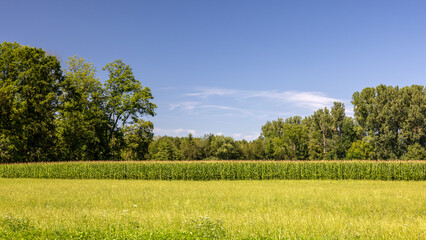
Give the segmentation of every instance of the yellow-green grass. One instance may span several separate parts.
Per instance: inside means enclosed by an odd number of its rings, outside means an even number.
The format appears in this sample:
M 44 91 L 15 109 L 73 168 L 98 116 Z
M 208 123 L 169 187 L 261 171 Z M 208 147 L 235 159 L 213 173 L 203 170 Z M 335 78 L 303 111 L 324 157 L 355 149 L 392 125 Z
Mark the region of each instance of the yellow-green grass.
M 10 179 L 0 178 L 0 238 L 25 239 L 31 238 L 50 239 L 198 239 L 215 237 L 229 239 L 411 239 L 425 239 L 426 201 L 426 182 L 346 180 L 341 181 L 321 180 L 224 181 L 152 181 L 130 180 L 73 180 L 51 179 Z

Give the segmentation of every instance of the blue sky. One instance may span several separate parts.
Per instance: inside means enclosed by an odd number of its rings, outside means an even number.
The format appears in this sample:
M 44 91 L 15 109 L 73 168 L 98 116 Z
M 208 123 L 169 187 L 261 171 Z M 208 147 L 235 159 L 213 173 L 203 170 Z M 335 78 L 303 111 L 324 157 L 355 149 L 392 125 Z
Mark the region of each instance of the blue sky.
M 318 108 L 331 105 L 334 100 L 346 103 L 348 115 L 352 114 L 351 97 L 353 92 L 381 84 L 402 86 L 426 83 L 426 1 L 374 1 L 368 0 L 346 1 L 249 1 L 245 0 L 209 1 L 198 0 L 194 1 L 34 1 L 2 0 L 1 5 L 0 23 L 0 41 L 15 41 L 25 45 L 40 47 L 57 54 L 64 61 L 68 56 L 77 55 L 95 64 L 100 80 L 106 80 L 106 75 L 101 69 L 105 64 L 120 58 L 132 67 L 136 78 L 151 89 L 158 107 L 156 116 L 148 119 L 154 122 L 156 135 L 185 136 L 190 132 L 199 137 L 207 133 L 221 134 L 239 139 L 251 140 L 258 137 L 261 126 L 268 121 L 297 115 L 304 116 L 312 114 Z

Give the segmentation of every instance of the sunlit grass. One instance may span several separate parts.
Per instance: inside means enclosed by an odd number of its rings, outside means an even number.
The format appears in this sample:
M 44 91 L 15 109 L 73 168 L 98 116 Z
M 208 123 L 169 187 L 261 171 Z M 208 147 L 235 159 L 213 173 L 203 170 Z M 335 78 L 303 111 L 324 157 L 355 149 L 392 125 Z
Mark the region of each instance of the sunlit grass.
M 223 227 L 225 238 L 257 238 L 346 239 L 425 239 L 426 199 L 426 182 L 343 181 L 313 180 L 289 181 L 210 181 L 206 182 L 182 181 L 90 180 L 3 179 L 0 177 L 0 219 L 3 237 L 18 236 L 48 238 L 132 238 L 191 238 L 185 221 L 207 215 L 212 221 L 213 227 Z

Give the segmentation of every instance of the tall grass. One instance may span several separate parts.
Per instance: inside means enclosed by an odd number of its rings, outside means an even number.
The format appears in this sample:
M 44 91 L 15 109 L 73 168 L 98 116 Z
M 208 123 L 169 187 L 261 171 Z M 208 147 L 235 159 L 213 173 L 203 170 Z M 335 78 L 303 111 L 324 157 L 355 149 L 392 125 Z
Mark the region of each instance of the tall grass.
M 10 179 L 0 178 L 0 239 L 116 239 L 259 239 L 366 239 L 377 240 L 400 239 L 425 239 L 426 227 L 426 209 L 424 192 L 426 181 L 370 181 L 346 180 L 340 181 L 326 180 L 216 181 L 178 181 L 100 180 L 96 179 L 84 180 L 50 179 Z
M 363 161 L 322 161 L 312 162 L 308 161 L 298 162 L 267 162 L 245 161 L 221 161 L 219 162 L 73 162 L 51 163 L 13 164 L 0 165 L 0 177 L 9 178 L 47 178 L 70 179 L 130 179 L 153 180 L 260 180 L 283 179 L 291 180 L 326 179 L 341 180 L 345 179 L 364 180 L 414 180 L 421 181 L 426 180 L 426 162 L 418 161 L 409 162 L 397 161 L 383 162 Z

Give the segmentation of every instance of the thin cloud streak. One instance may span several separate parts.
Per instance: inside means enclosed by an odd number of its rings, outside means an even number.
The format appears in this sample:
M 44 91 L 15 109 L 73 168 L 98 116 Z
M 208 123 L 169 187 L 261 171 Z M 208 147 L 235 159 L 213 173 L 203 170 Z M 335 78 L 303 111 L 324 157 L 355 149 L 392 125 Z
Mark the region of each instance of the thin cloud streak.
M 241 94 L 243 92 L 241 91 L 230 89 L 212 88 L 200 88 L 198 92 L 186 94 L 184 95 L 189 96 L 196 96 L 206 98 L 206 97 L 218 95 L 218 96 L 233 95 Z
M 258 139 L 260 135 L 260 132 L 254 132 L 253 134 L 249 134 L 242 137 L 242 139 L 244 139 L 248 141 L 252 141 Z
M 195 109 L 215 109 L 233 111 L 253 116 L 254 115 L 253 113 L 249 111 L 244 109 L 227 106 L 219 105 L 210 105 L 202 104 L 198 102 L 194 102 L 188 101 L 190 102 L 184 102 L 173 104 L 170 105 L 170 110 L 174 110 L 177 108 L 190 112 L 191 112 Z
M 187 102 L 182 102 L 175 104 L 171 104 L 170 106 L 170 110 L 173 110 L 177 108 L 180 108 L 187 111 L 191 111 L 199 105 L 201 104 L 198 102 L 193 102 L 189 101 Z
M 223 110 L 227 110 L 234 111 L 249 115 L 254 115 L 253 113 L 247 110 L 233 107 L 217 105 L 203 105 L 199 107 L 202 108 L 211 108 Z
M 215 96 L 227 96 L 239 99 L 256 98 L 262 98 L 285 103 L 292 103 L 298 107 L 302 107 L 314 110 L 328 106 L 332 105 L 333 102 L 338 101 L 344 102 L 343 101 L 335 98 L 328 97 L 324 94 L 319 92 L 308 92 L 286 91 L 281 92 L 277 91 L 247 91 L 231 89 L 209 88 L 200 88 L 197 92 L 186 94 L 186 96 L 194 96 L 204 98 Z
M 174 104 L 170 104 L 169 110 L 174 110 L 178 109 L 184 111 L 188 114 L 198 113 L 197 110 L 202 109 L 215 109 L 228 111 L 246 115 L 257 119 L 266 120 L 270 120 L 270 118 L 282 117 L 295 115 L 294 113 L 290 112 L 269 111 L 259 110 L 250 110 L 246 109 L 227 106 L 221 105 L 214 105 L 202 104 L 199 102 L 187 101 L 189 102 L 181 102 Z
M 191 129 L 184 129 L 180 128 L 176 129 L 166 129 L 155 127 L 154 129 L 154 133 L 157 135 L 180 135 L 178 136 L 188 135 L 190 132 L 192 135 L 196 135 L 197 133 L 195 130 Z

